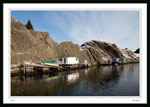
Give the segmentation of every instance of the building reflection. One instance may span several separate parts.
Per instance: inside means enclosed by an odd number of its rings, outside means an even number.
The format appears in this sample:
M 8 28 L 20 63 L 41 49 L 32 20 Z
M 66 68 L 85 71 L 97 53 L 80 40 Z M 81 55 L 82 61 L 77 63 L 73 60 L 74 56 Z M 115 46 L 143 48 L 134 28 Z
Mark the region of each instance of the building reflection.
M 77 79 L 79 79 L 79 73 L 78 72 L 74 73 L 65 75 L 62 76 L 62 79 L 70 83 L 75 82 L 76 82 Z

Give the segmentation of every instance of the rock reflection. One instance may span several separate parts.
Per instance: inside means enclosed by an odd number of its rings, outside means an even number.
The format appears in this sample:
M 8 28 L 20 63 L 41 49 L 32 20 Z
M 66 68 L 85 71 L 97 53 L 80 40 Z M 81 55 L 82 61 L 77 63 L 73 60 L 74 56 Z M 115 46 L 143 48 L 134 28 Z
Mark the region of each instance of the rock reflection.
M 24 77 L 23 76 L 19 77 L 12 77 L 11 80 L 11 95 L 14 96 L 57 96 L 80 95 L 78 96 L 85 95 L 90 95 L 88 96 L 95 95 L 130 95 L 130 94 L 134 95 L 138 95 L 139 89 L 139 83 L 138 79 L 139 75 L 139 65 L 137 64 L 126 64 L 128 65 L 110 66 L 91 67 L 87 69 L 82 69 L 71 71 L 67 73 L 61 73 L 53 75 L 44 75 L 40 74 L 40 75 Z
M 121 71 L 120 67 L 116 66 L 101 66 L 99 67 L 92 67 L 89 71 L 91 72 L 86 72 L 86 79 L 91 82 L 95 83 L 99 83 L 103 84 L 104 82 L 108 82 L 114 80 L 118 80 L 120 76 L 120 71 Z

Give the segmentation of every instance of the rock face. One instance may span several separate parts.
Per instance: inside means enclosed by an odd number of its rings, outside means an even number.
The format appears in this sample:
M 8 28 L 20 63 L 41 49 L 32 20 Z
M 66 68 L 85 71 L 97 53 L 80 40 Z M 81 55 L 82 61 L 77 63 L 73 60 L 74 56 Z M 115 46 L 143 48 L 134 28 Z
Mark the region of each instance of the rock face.
M 83 49 L 86 49 L 90 51 L 91 54 L 95 60 L 95 62 L 102 64 L 108 64 L 112 58 L 120 58 L 122 57 L 126 58 L 126 63 L 135 62 L 139 62 L 139 55 L 138 55 L 134 53 L 130 50 L 126 49 L 119 49 L 116 44 L 113 44 L 99 41 L 93 40 L 88 42 L 87 42 L 81 45 L 82 50 Z
M 61 42 L 63 43 L 58 43 L 52 40 L 49 35 L 48 32 L 40 32 L 27 29 L 23 24 L 15 19 L 16 18 L 11 17 L 11 64 L 19 64 L 23 62 L 24 61 L 30 61 L 30 60 L 34 62 L 44 61 L 53 60 L 63 57 L 68 57 L 68 56 L 72 57 L 74 56 L 80 58 L 80 62 L 83 62 L 85 58 L 86 59 L 91 63 L 95 63 L 94 62 L 93 58 L 88 50 L 80 50 L 80 46 L 69 41 Z
M 45 61 L 54 60 L 64 57 L 75 57 L 79 58 L 79 62 L 83 64 L 86 59 L 88 63 L 88 64 L 92 65 L 103 64 L 108 64 L 108 63 L 111 58 L 126 57 L 130 63 L 131 62 L 138 61 L 139 59 L 132 51 L 128 50 L 122 50 L 120 49 L 114 44 L 93 40 L 85 43 L 80 46 L 76 44 L 74 44 L 70 41 L 61 42 L 61 43 L 56 42 L 50 38 L 48 32 L 40 32 L 29 29 L 28 29 L 20 22 L 15 19 L 16 18 L 11 17 L 11 64 L 19 64 L 23 62 L 24 61 L 29 61 L 31 60 L 33 62 Z
M 133 53 L 131 50 L 127 49 L 121 49 L 121 51 L 123 55 L 127 60 L 127 62 L 139 62 L 139 54 Z
M 139 48 L 135 51 L 134 52 L 134 53 L 138 53 L 139 55 L 140 51 L 140 48 Z
M 94 59 L 95 62 L 102 64 L 107 64 L 109 61 L 110 60 L 113 58 L 118 58 L 123 57 L 123 56 L 119 48 L 114 44 L 103 42 L 98 41 L 94 40 L 87 42 L 81 45 L 82 50 L 83 49 L 85 49 L 89 50 Z
M 11 63 L 17 64 L 23 62 L 21 61 L 26 61 L 31 60 L 35 62 L 38 61 L 45 60 L 49 60 L 55 58 L 57 57 L 54 54 L 53 47 L 51 46 L 54 46 L 55 42 L 50 38 L 48 33 L 46 32 L 41 32 L 30 30 L 27 29 L 23 24 L 18 21 L 16 21 L 12 16 L 11 21 Z

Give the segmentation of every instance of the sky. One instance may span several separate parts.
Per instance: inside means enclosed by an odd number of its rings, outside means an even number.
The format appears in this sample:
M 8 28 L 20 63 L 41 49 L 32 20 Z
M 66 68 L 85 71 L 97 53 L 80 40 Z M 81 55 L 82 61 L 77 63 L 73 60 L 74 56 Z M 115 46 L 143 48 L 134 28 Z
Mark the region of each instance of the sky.
M 17 20 L 24 24 L 26 24 L 29 18 L 33 26 L 35 31 L 49 32 L 50 37 L 54 40 L 58 42 L 68 41 L 72 41 L 73 43 L 81 45 L 82 43 L 93 40 L 103 41 L 107 42 L 114 43 L 120 48 L 122 49 L 127 48 L 134 51 L 139 47 L 139 11 L 106 11 L 102 10 L 104 11 L 11 11 L 11 16 L 13 16 Z

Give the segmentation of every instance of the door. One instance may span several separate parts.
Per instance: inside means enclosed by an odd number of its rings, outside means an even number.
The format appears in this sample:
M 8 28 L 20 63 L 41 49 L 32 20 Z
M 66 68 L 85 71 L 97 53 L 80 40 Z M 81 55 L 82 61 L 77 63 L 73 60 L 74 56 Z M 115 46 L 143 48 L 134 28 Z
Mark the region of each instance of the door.
M 66 58 L 64 58 L 64 64 L 66 64 Z

